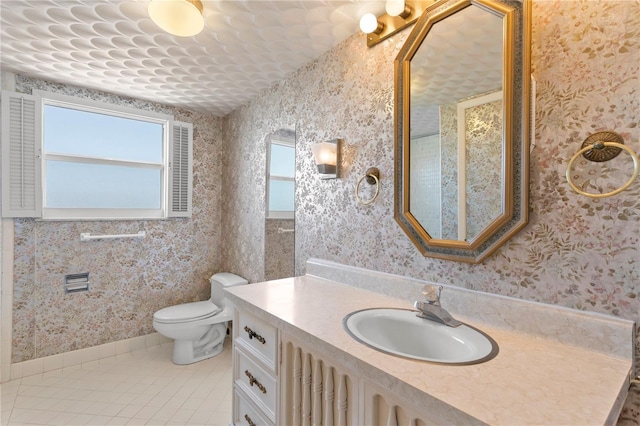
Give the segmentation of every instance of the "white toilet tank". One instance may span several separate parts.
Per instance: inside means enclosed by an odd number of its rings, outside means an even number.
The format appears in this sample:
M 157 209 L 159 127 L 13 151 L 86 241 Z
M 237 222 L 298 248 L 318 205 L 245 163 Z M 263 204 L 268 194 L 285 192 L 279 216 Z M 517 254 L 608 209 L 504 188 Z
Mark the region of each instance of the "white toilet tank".
M 211 302 L 223 310 L 226 305 L 226 300 L 223 289 L 229 287 L 248 284 L 247 280 L 237 275 L 231 273 L 223 272 L 214 274 L 210 279 L 211 287 Z

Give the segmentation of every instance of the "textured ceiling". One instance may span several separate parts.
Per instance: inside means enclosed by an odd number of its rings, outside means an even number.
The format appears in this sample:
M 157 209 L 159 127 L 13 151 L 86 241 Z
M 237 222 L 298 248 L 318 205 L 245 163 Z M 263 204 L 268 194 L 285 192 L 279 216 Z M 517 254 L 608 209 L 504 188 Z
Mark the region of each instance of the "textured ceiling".
M 439 133 L 439 106 L 455 103 L 461 100 L 484 93 L 493 92 L 502 88 L 503 53 L 503 27 L 502 18 L 475 6 L 470 6 L 434 24 L 428 33 L 425 40 L 411 60 L 411 132 L 420 136 Z
M 1 0 L 0 5 L 0 61 L 3 70 L 63 83 L 72 84 L 195 110 L 222 116 L 244 104 L 257 94 L 358 31 L 358 20 L 366 12 L 381 14 L 384 10 L 384 0 L 312 0 L 286 1 L 204 0 L 205 29 L 195 37 L 181 38 L 165 33 L 150 20 L 147 13 L 148 0 Z

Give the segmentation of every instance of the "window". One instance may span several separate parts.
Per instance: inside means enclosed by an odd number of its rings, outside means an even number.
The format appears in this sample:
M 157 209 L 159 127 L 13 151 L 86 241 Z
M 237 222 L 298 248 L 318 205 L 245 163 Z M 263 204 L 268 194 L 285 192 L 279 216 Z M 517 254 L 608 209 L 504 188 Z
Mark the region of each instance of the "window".
M 267 209 L 269 218 L 293 218 L 295 207 L 295 140 L 291 138 L 272 136 L 271 140 L 268 146 L 268 166 Z
M 170 116 L 43 92 L 34 91 L 34 96 L 3 91 L 3 129 L 11 129 L 3 134 L 3 217 L 41 217 L 47 219 L 132 219 L 163 218 L 171 216 L 191 216 L 191 172 L 192 124 L 175 122 Z

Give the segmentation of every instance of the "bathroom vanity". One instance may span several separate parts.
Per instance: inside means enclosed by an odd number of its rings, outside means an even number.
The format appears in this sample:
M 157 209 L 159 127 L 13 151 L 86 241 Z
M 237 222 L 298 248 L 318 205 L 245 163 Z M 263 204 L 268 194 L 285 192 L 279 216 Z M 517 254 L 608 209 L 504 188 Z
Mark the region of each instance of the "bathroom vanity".
M 497 356 L 484 363 L 468 365 L 446 365 L 412 360 L 383 353 L 357 342 L 343 329 L 343 318 L 351 312 L 372 307 L 407 308 L 422 297 L 420 291 L 426 282 L 310 259 L 304 276 L 227 289 L 227 296 L 236 306 L 233 334 L 233 370 L 234 384 L 233 421 L 236 425 L 317 424 L 332 425 L 462 424 L 615 424 L 628 391 L 633 364 L 634 323 L 626 320 L 445 286 L 441 303 L 455 318 L 479 329 L 495 340 L 500 348 Z

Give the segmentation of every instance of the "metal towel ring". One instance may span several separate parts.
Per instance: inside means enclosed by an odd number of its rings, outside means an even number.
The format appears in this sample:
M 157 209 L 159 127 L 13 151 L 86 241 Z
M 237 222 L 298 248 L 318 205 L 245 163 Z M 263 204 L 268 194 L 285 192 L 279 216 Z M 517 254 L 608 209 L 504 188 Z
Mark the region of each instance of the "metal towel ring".
M 639 159 L 636 153 L 629 147 L 623 144 L 616 142 L 610 142 L 606 141 L 604 142 L 600 142 L 583 148 L 576 153 L 569 161 L 566 173 L 566 178 L 569 184 L 576 193 L 593 198 L 603 198 L 615 195 L 625 190 L 631 185 L 638 175 L 640 170 Z M 572 180 L 570 172 L 574 162 L 578 157 L 586 152 L 595 149 L 600 150 L 606 147 L 612 147 L 627 151 L 633 160 L 634 168 L 631 178 L 621 187 L 613 191 L 607 193 L 599 194 L 588 193 L 583 191 L 576 186 Z
M 365 175 L 360 178 L 356 186 L 355 192 L 356 198 L 359 204 L 365 205 L 369 205 L 374 202 L 377 197 L 379 193 L 380 186 L 379 177 L 379 171 L 376 167 L 372 167 L 367 170 Z M 370 185 L 376 185 L 375 193 L 371 199 L 365 201 L 360 198 L 359 193 L 359 189 L 361 184 L 365 178 Z

